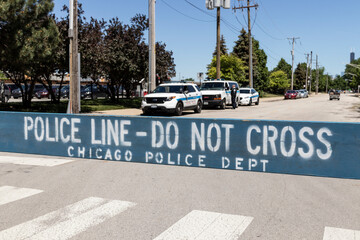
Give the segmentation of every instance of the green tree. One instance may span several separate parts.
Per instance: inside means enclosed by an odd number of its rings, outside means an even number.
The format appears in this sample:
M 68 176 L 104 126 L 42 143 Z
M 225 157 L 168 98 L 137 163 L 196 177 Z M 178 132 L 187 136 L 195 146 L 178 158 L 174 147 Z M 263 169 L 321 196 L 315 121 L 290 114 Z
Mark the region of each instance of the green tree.
M 0 66 L 7 77 L 11 79 L 19 87 L 23 83 L 26 89 L 23 92 L 23 104 L 27 107 L 31 106 L 32 93 L 36 82 L 42 83 L 46 88 L 51 89 L 50 75 L 54 72 L 55 60 L 53 57 L 56 53 L 59 41 L 59 34 L 54 19 L 50 14 L 53 8 L 54 4 L 52 0 L 15 0 L 13 1 L 0 1 Z
M 247 68 L 242 60 L 234 55 L 235 54 L 232 54 L 228 55 L 221 55 L 220 60 L 221 69 L 221 73 L 220 77 L 223 79 L 231 80 L 236 81 L 241 85 L 243 86 L 247 86 L 248 82 L 246 78 L 245 77 L 245 72 Z M 215 79 L 216 77 L 216 57 L 214 57 L 210 65 L 208 65 L 208 70 L 207 74 L 209 78 L 211 78 Z
M 260 47 L 259 41 L 258 41 L 253 38 L 253 73 L 254 87 L 260 90 L 266 90 L 269 84 L 267 62 L 267 56 L 263 50 Z M 242 29 L 233 49 L 233 54 L 239 58 L 248 66 L 249 60 L 249 37 L 247 32 L 243 29 Z M 249 80 L 249 68 L 247 68 L 245 74 L 245 78 Z
M 271 72 L 275 72 L 280 70 L 286 73 L 287 74 L 287 78 L 290 79 L 291 79 L 291 74 L 292 76 L 291 72 L 292 66 L 285 61 L 285 59 L 281 58 L 278 64 Z
M 173 52 L 171 51 L 166 50 L 166 45 L 165 43 L 157 42 L 156 45 L 156 70 L 158 78 L 158 80 L 157 84 L 163 83 L 165 81 L 169 81 L 171 77 L 175 76 L 176 74 L 175 69 L 175 65 L 173 56 Z M 145 54 L 144 56 L 146 57 L 149 55 Z M 143 61 L 147 62 L 146 58 Z
M 281 70 L 279 70 L 271 73 L 269 78 L 270 80 L 270 90 L 272 93 L 276 93 L 281 94 L 285 92 L 285 90 L 289 88 L 290 86 L 290 81 L 288 78 L 286 73 Z
M 358 85 L 360 85 L 360 68 L 359 70 L 360 64 L 360 58 L 358 58 L 350 63 L 354 65 L 346 65 L 345 73 L 344 75 L 344 79 L 348 81 L 348 86 L 353 89 L 358 89 Z M 343 89 L 345 89 L 344 87 Z
M 223 35 L 221 35 L 220 42 L 220 56 L 223 55 L 227 55 L 228 53 L 228 48 L 227 50 L 225 39 Z M 215 47 L 215 52 L 214 50 L 213 56 L 216 56 L 217 54 L 217 47 Z
M 297 67 L 294 72 L 294 89 L 303 89 L 305 84 L 306 79 L 307 63 L 299 63 L 297 66 Z

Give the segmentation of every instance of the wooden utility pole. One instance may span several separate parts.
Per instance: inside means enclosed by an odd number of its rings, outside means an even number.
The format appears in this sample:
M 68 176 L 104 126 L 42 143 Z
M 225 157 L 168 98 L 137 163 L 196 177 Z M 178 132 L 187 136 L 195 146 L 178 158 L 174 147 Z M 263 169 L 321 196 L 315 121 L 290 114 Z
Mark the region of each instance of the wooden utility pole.
M 316 76 L 317 74 L 316 79 L 316 95 L 318 94 L 319 80 L 319 72 L 318 59 L 318 55 L 316 55 Z
M 253 49 L 252 44 L 251 25 L 250 11 L 252 7 L 253 8 L 257 9 L 259 5 L 258 4 L 250 5 L 250 0 L 247 0 L 247 6 L 235 7 L 234 6 L 233 10 L 240 9 L 247 9 L 248 15 L 248 28 L 249 46 L 249 84 L 252 89 L 253 86 Z M 239 1 L 241 0 L 237 0 Z
M 156 60 L 155 31 L 155 4 L 156 0 L 149 0 L 149 81 L 149 85 L 148 83 L 149 88 L 148 90 L 149 92 L 153 91 L 156 87 Z
M 292 52 L 291 50 L 292 58 L 292 67 L 291 82 L 291 90 L 293 90 L 294 80 L 294 52 L 295 42 L 298 38 L 299 40 L 299 37 L 295 38 L 297 37 L 291 37 L 293 38 L 288 38 L 288 40 L 292 40 Z
M 310 57 L 310 75 L 309 90 L 309 94 L 311 94 L 311 90 L 312 80 L 312 54 L 313 54 L 311 50 Z
M 78 6 L 78 0 L 70 0 L 70 13 L 69 20 L 70 18 L 69 31 L 70 45 L 69 49 L 70 55 L 70 79 L 69 102 L 69 109 L 68 113 L 72 113 L 75 114 L 79 113 L 80 109 L 80 88 L 79 67 L 78 44 L 78 16 L 77 12 Z
M 309 63 L 309 54 L 305 54 L 307 59 L 307 64 L 306 73 L 305 88 L 307 91 L 308 89 L 308 77 Z
M 217 51 L 216 58 L 216 79 L 220 79 L 221 75 L 220 68 L 220 7 L 217 7 L 217 40 L 216 53 Z
M 329 75 L 327 74 L 326 88 L 326 91 L 324 92 L 328 93 L 328 85 Z

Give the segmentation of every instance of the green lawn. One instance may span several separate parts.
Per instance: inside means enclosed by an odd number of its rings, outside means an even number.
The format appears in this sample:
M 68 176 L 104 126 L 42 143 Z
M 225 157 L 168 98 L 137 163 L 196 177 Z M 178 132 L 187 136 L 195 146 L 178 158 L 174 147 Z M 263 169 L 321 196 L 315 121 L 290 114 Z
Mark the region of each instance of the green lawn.
M 277 97 L 282 97 L 285 95 L 281 94 L 276 94 L 264 92 L 262 98 L 266 98 Z
M 95 111 L 111 110 L 131 108 L 140 108 L 141 102 L 141 98 L 136 98 L 134 99 L 120 99 L 116 102 L 112 102 L 109 100 L 104 99 L 90 100 L 81 100 L 81 113 L 89 113 Z M 66 113 L 67 109 L 68 101 L 61 101 L 60 103 L 42 102 L 32 102 L 32 108 L 24 108 L 21 102 L 13 103 L 0 103 L 0 111 L 5 111 L 28 112 L 36 112 L 59 113 Z

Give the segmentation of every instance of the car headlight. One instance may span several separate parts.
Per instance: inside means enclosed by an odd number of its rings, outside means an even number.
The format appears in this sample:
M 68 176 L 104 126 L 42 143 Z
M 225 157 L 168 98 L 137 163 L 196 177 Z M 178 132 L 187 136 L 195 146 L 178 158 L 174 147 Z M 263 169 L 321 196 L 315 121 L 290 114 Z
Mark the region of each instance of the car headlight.
M 166 101 L 170 101 L 176 98 L 175 96 L 170 96 L 172 97 L 168 97 L 167 96 Z
M 222 95 L 219 94 L 215 95 L 214 100 L 221 100 L 221 96 Z

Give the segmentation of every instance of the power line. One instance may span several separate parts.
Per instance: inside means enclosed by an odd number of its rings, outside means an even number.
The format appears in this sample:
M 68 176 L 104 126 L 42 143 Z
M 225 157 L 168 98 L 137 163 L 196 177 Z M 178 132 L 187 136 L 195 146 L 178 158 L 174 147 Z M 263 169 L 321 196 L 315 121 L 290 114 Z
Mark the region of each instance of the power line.
M 195 18 L 184 13 L 180 11 L 173 7 L 164 0 L 161 0 L 164 4 L 173 10 L 184 16 L 197 21 L 206 22 L 213 22 L 216 20 L 204 20 Z
M 285 35 L 275 23 L 270 15 L 264 6 L 265 6 L 261 0 L 259 0 L 261 4 L 262 8 L 263 9 L 264 9 L 265 14 L 266 14 L 274 26 L 279 32 L 280 33 L 285 37 Z

